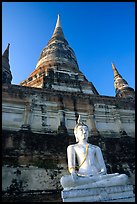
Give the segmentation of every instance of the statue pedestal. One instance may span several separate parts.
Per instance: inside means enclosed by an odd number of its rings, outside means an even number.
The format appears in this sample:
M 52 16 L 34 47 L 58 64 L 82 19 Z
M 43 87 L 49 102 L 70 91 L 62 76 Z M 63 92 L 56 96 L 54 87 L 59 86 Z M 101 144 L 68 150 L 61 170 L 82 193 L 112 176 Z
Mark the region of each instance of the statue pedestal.
M 135 202 L 135 197 L 133 193 L 133 186 L 131 185 L 119 185 L 115 186 L 99 187 L 90 188 L 78 189 L 80 188 L 68 190 L 63 190 L 61 193 L 61 195 L 63 202 L 101 202 Z

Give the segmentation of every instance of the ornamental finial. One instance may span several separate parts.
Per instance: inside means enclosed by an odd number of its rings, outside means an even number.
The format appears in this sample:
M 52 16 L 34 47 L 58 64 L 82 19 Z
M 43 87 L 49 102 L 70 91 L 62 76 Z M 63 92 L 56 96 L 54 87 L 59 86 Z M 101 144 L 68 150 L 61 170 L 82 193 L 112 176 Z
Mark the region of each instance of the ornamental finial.
M 80 122 L 80 116 L 79 114 L 78 121 L 77 123 L 79 124 Z
M 81 116 L 79 115 L 76 126 L 81 125 L 83 125 L 86 126 L 84 125 L 88 126 L 85 124 L 84 123 L 81 119 Z

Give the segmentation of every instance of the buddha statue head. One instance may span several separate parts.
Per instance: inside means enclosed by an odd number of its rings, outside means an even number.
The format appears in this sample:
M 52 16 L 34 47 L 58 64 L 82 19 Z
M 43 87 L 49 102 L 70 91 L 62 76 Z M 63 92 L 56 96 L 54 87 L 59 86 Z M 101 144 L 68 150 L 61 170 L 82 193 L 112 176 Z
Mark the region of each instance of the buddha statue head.
M 87 142 L 88 136 L 88 126 L 84 123 L 83 122 L 81 119 L 80 115 L 79 115 L 77 124 L 76 125 L 74 128 L 74 133 L 76 140 L 76 142 L 79 142 L 80 140 L 84 140 L 84 138 Z

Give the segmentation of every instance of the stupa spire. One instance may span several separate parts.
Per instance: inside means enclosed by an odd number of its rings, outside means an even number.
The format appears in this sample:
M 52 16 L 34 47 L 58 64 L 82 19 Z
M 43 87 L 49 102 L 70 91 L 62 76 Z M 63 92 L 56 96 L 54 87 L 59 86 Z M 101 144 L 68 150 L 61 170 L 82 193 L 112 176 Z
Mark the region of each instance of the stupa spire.
M 114 64 L 113 62 L 112 64 L 112 68 L 114 72 L 114 84 L 116 95 L 116 97 L 134 97 L 134 90 L 130 87 L 129 86 L 126 80 L 124 79 L 123 78 L 119 73 L 117 69 Z
M 62 30 L 61 21 L 59 13 L 58 15 L 55 28 L 53 33 L 52 37 L 59 36 L 64 38 L 64 35 Z
M 8 43 L 7 47 L 4 52 L 2 56 L 3 57 L 5 57 L 8 61 L 9 59 L 9 48 L 10 44 Z
M 11 85 L 12 75 L 10 70 L 9 57 L 9 48 L 10 44 L 8 43 L 7 47 L 4 52 L 2 56 L 2 83 L 6 83 L 9 84 L 10 83 Z
M 112 68 L 114 72 L 114 78 L 118 76 L 121 77 L 121 76 L 115 66 L 113 62 L 112 64 Z
M 58 13 L 58 16 L 56 24 L 55 29 L 58 27 L 61 27 L 62 28 L 61 24 L 60 15 Z

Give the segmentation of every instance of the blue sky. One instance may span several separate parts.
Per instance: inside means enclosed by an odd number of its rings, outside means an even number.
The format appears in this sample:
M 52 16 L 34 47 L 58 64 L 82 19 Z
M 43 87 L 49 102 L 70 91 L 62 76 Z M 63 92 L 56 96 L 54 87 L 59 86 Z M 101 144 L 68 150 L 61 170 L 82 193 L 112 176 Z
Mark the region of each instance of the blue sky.
M 100 95 L 111 96 L 115 96 L 114 81 L 114 77 L 111 62 L 113 62 L 117 68 L 119 72 L 128 83 L 130 87 L 135 88 L 135 2 L 2 2 L 2 54 L 9 43 L 10 43 L 10 64 L 13 77 L 12 84 L 18 84 L 25 79 L 26 79 L 35 68 L 43 48 L 46 46 L 52 35 L 54 30 L 58 14 L 60 14 L 62 27 L 66 39 L 71 47 L 75 52 L 79 67 L 88 80 L 93 83 Z

